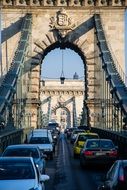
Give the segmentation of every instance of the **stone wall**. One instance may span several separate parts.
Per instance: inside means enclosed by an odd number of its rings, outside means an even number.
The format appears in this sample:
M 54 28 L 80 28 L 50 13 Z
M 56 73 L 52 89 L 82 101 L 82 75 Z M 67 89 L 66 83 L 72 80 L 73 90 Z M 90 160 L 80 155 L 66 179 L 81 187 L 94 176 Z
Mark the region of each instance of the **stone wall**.
M 96 40 L 93 15 L 97 13 L 101 15 L 102 22 L 106 36 L 106 38 L 112 54 L 115 60 L 115 63 L 119 64 L 125 72 L 125 62 L 124 57 L 125 53 L 124 46 L 125 48 L 124 39 L 124 14 L 125 8 L 127 1 L 118 1 L 117 6 L 114 0 L 110 2 L 110 6 L 105 2 L 102 7 L 101 1 L 96 1 L 97 6 L 95 7 L 92 0 L 90 4 L 84 0 L 81 6 L 78 1 L 77 5 L 73 1 L 69 2 L 69 6 L 63 1 L 64 9 L 59 8 L 61 2 L 57 1 L 57 4 L 54 6 L 51 1 L 44 1 L 43 5 L 38 4 L 42 1 L 36 1 L 37 3 L 35 6 L 32 1 L 2 1 L 2 14 L 4 18 L 2 21 L 3 28 L 5 27 L 7 30 L 6 34 L 7 38 L 2 45 L 2 52 L 3 58 L 4 68 L 6 68 L 7 59 L 11 61 L 13 57 L 16 46 L 20 35 L 20 31 L 16 30 L 16 26 L 19 28 L 20 25 L 15 25 L 15 33 L 9 33 L 18 20 L 26 14 L 24 13 L 32 13 L 33 18 L 32 23 L 32 28 L 30 48 L 27 56 L 31 58 L 31 84 L 30 91 L 28 94 L 28 98 L 32 99 L 35 98 L 39 100 L 40 85 L 40 66 L 46 54 L 51 50 L 59 46 L 66 48 L 67 45 L 78 52 L 82 57 L 84 66 L 85 78 L 86 76 L 85 84 L 88 86 L 85 89 L 87 96 L 87 102 L 91 113 L 99 112 L 99 108 L 95 106 L 96 102 L 94 100 L 102 98 L 102 72 L 101 65 L 98 48 L 96 44 Z M 36 106 L 35 107 L 36 118 L 38 117 L 37 114 L 38 105 L 33 103 L 32 107 Z M 36 128 L 37 119 L 36 119 L 33 124 Z M 60 16 L 64 15 L 65 20 Z M 6 47 L 7 44 L 7 51 L 5 51 Z M 37 66 L 39 69 L 36 69 Z M 10 3 L 14 3 L 13 5 Z
M 72 127 L 73 125 L 73 99 L 71 98 L 75 97 L 75 102 L 76 108 L 77 118 L 79 118 L 82 111 L 84 94 L 84 84 L 83 80 L 71 80 L 65 79 L 65 81 L 63 85 L 62 83 L 61 85 L 60 80 L 45 80 L 45 84 L 44 86 L 42 82 L 41 85 L 41 89 L 40 98 L 42 103 L 41 107 L 43 112 L 43 114 L 47 115 L 48 111 L 48 101 L 44 101 L 49 97 L 51 97 L 51 115 L 50 120 L 53 119 L 57 119 L 57 122 L 60 123 L 60 118 L 57 117 L 54 112 L 54 110 L 56 111 L 62 109 L 67 109 L 70 113 L 71 117 L 71 121 L 70 122 Z M 57 113 L 59 116 L 60 117 L 60 113 Z

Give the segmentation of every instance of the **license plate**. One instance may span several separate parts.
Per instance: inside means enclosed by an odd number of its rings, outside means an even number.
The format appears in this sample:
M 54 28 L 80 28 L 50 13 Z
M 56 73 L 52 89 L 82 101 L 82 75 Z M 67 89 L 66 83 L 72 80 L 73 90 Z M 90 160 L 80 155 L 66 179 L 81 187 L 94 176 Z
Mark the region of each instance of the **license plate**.
M 105 155 L 105 153 L 101 152 L 97 152 L 96 154 L 97 156 L 101 155 Z

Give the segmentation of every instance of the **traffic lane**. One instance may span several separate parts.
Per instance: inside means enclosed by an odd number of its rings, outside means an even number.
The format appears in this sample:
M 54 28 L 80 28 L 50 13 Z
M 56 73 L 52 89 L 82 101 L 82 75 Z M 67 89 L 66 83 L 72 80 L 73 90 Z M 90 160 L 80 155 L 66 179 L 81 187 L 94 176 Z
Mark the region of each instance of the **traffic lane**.
M 82 169 L 80 166 L 79 159 L 75 159 L 73 158 L 72 145 L 68 142 L 63 134 L 61 134 L 58 143 L 56 152 L 53 160 L 52 161 L 50 160 L 47 161 L 46 173 L 50 176 L 50 180 L 46 183 L 46 190 L 50 190 L 51 188 L 57 190 L 82 190 L 86 189 L 87 190 L 97 190 L 98 185 L 101 183 L 101 176 L 102 176 L 107 172 L 108 168 L 107 169 L 103 169 L 98 167 L 97 168 L 89 167 L 86 169 Z
M 72 173 L 74 173 L 74 177 L 76 181 L 77 185 L 78 186 L 80 190 L 84 190 L 84 187 L 87 190 L 97 190 L 97 188 L 101 183 L 102 185 L 102 180 L 101 182 L 102 176 L 104 176 L 105 175 L 109 168 L 110 167 L 105 168 L 93 165 L 94 166 L 88 166 L 88 167 L 84 169 L 85 168 L 81 168 L 79 161 L 79 159 L 75 159 L 73 157 L 71 162 L 72 166 Z
M 107 166 L 103 165 L 102 166 L 96 165 L 90 165 L 85 168 L 82 168 L 80 165 L 80 163 L 79 158 L 75 159 L 74 160 L 73 153 L 73 146 L 70 142 L 70 141 L 65 138 L 65 141 L 67 145 L 69 154 L 70 154 L 70 159 L 72 171 L 73 174 L 78 187 L 79 187 L 80 190 L 84 190 L 84 187 L 87 190 L 97 190 L 98 185 L 100 185 L 102 183 L 101 178 L 102 180 L 102 176 L 104 176 L 107 172 L 110 167 L 111 166 Z
M 55 152 L 53 156 L 53 160 L 48 160 L 50 159 L 46 160 L 46 174 L 50 176 L 50 180 L 45 182 L 45 189 L 48 190 L 52 190 L 50 189 L 54 190 L 54 182 L 55 180 L 56 166 L 58 154 L 58 145 L 56 144 L 55 148 Z

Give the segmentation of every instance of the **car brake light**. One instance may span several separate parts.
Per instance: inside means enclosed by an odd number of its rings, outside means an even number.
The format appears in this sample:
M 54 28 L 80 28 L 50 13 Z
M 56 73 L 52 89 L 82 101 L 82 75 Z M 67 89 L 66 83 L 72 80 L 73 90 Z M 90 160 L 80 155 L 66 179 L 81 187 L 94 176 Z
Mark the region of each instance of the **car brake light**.
M 124 177 L 124 172 L 122 168 L 122 166 L 119 171 L 119 181 L 123 182 L 125 180 Z
M 109 152 L 109 156 L 117 156 L 117 151 L 115 150 L 113 150 Z
M 93 152 L 91 151 L 86 151 L 88 150 L 84 151 L 84 155 L 87 156 L 92 156 L 93 154 Z

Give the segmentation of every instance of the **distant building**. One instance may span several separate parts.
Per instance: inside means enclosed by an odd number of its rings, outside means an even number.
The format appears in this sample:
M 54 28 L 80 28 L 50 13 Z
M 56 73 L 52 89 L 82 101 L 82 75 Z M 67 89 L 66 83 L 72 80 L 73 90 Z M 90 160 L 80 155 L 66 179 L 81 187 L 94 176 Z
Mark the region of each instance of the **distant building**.
M 73 76 L 73 79 L 77 79 L 75 80 L 79 79 L 79 77 L 77 73 L 75 72 Z

